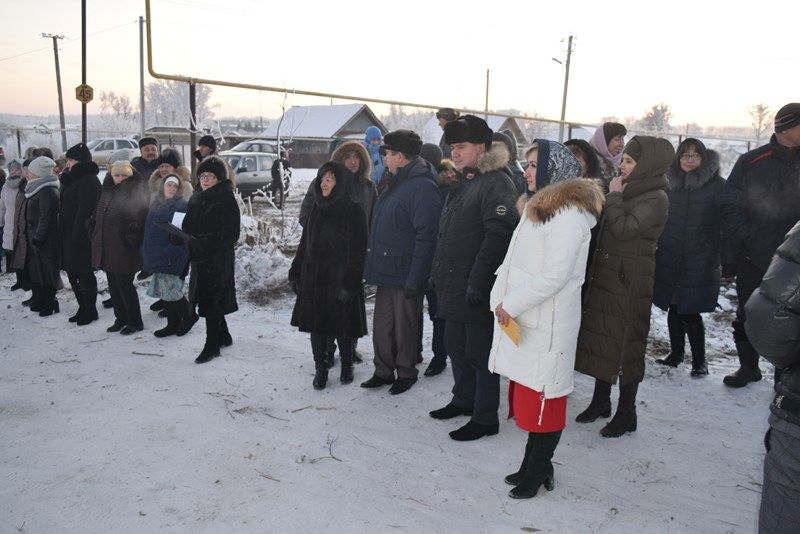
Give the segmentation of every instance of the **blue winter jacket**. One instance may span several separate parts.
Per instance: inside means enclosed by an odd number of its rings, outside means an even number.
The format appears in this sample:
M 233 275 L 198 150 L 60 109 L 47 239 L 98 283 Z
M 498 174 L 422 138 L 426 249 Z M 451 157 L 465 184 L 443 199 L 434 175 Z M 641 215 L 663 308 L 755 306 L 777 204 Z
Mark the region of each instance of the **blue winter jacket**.
M 141 250 L 143 261 L 143 270 L 153 273 L 171 274 L 178 276 L 185 276 L 189 255 L 187 244 L 173 245 L 169 240 L 169 233 L 155 224 L 157 222 L 170 222 L 175 212 L 187 212 L 187 201 L 183 199 L 165 199 L 159 196 L 153 199 L 145 223 L 145 229 L 144 238 Z
M 415 288 L 424 289 L 428 280 L 436 244 L 439 219 L 442 207 L 441 197 L 435 179 L 436 174 L 426 161 L 416 156 L 405 166 L 399 169 L 396 175 L 389 175 L 388 187 L 380 194 L 373 208 L 364 274 L 367 283 L 402 289 Z
M 372 126 L 366 130 L 364 144 L 368 151 L 373 164 L 371 178 L 376 185 L 378 184 L 385 171 L 385 166 L 382 158 L 379 152 L 380 143 L 376 144 L 370 143 L 374 139 L 381 140 L 381 134 L 379 128 Z

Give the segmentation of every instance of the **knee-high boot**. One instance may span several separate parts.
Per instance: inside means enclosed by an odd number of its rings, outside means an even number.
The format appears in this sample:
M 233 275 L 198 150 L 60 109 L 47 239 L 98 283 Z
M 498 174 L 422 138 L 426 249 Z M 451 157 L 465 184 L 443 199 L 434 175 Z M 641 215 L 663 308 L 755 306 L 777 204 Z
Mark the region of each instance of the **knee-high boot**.
M 206 316 L 206 341 L 203 349 L 194 362 L 199 364 L 208 362 L 217 357 L 220 356 L 219 343 L 219 337 L 221 322 L 221 316 L 217 315 Z
M 685 355 L 685 339 L 686 335 L 685 328 L 685 324 L 677 310 L 677 306 L 673 305 L 669 306 L 667 320 L 671 350 L 670 354 L 666 358 L 657 359 L 656 362 L 665 365 L 676 367 L 683 362 Z
M 596 378 L 593 395 L 590 405 L 576 417 L 576 422 L 583 423 L 589 423 L 594 421 L 600 417 L 610 417 L 611 413 L 611 402 L 610 398 L 611 384 L 600 380 Z
M 705 330 L 702 318 L 698 315 L 690 320 L 685 321 L 685 328 L 688 336 L 692 354 L 692 367 L 691 376 L 698 377 L 708 375 L 708 372 L 705 355 Z
M 549 490 L 554 489 L 552 457 L 561 437 L 562 431 L 543 433 L 535 433 L 532 445 L 526 455 L 528 460 L 522 471 L 521 480 L 509 493 L 509 497 L 517 499 L 524 499 L 531 498 L 537 494 L 539 488 L 543 485 Z
M 616 413 L 610 422 L 601 430 L 600 434 L 604 437 L 619 437 L 628 432 L 633 432 L 637 430 L 636 397 L 638 389 L 638 383 L 626 385 L 620 385 L 620 397 Z
M 340 338 L 340 343 L 339 341 L 341 364 L 340 377 L 340 382 L 343 384 L 348 384 L 352 383 L 354 378 L 353 369 L 353 359 L 354 343 L 352 339 L 348 338 Z

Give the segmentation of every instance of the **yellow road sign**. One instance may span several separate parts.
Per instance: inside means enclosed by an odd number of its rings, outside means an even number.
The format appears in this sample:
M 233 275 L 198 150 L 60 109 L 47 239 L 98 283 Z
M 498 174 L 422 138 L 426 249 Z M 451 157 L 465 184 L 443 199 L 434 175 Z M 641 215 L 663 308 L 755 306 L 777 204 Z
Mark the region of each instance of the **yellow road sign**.
M 76 95 L 76 99 L 81 102 L 85 104 L 89 102 L 93 99 L 93 88 L 87 84 L 82 84 L 75 88 Z

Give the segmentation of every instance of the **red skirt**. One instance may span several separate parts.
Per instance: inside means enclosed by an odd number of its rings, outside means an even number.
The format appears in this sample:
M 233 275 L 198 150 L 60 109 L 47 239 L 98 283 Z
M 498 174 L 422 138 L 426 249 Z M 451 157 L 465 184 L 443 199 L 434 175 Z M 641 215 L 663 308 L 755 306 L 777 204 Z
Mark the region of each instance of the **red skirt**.
M 509 413 L 508 418 L 514 418 L 518 427 L 525 431 L 543 433 L 559 431 L 564 429 L 566 425 L 567 396 L 550 399 L 545 399 L 542 393 L 510 380 L 509 387 Z

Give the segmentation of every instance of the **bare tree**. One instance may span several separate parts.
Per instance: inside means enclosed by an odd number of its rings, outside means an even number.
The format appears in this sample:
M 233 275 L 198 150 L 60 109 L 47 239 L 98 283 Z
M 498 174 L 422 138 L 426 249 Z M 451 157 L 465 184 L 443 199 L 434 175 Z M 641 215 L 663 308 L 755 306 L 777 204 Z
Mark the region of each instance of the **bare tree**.
M 419 110 L 411 112 L 406 111 L 403 106 L 399 106 L 392 104 L 390 108 L 389 114 L 381 117 L 381 120 L 389 130 L 393 130 L 401 128 L 409 129 L 420 133 L 432 115 L 431 111 L 425 110 Z
M 647 110 L 642 118 L 637 121 L 638 128 L 646 132 L 654 134 L 658 136 L 668 132 L 671 130 L 670 120 L 672 115 L 668 105 L 664 103 L 658 103 Z
M 772 113 L 768 106 L 762 103 L 759 103 L 748 108 L 748 112 L 752 119 L 752 125 L 757 145 L 761 145 L 761 139 L 768 133 L 771 126 L 770 118 Z

